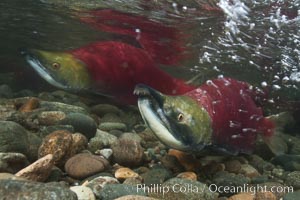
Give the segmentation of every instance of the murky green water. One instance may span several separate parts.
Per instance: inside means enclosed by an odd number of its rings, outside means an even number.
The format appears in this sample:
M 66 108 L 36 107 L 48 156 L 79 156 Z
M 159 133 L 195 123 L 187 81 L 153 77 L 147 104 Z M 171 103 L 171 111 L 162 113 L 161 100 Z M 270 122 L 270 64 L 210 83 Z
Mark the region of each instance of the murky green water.
M 3 75 L 1 83 L 9 83 L 20 89 L 25 87 L 42 90 L 50 88 L 25 62 L 19 52 L 21 47 L 51 50 L 59 50 L 64 51 L 80 47 L 91 42 L 116 39 L 116 35 L 114 35 L 96 30 L 79 21 L 77 17 L 81 15 L 80 10 L 88 10 L 92 8 L 115 8 L 126 12 L 144 16 L 152 20 L 156 20 L 169 26 L 175 26 L 186 34 L 186 46 L 189 52 L 189 56 L 175 67 L 160 66 L 166 71 L 174 76 L 188 80 L 200 74 L 198 79 L 193 83 L 200 84 L 206 80 L 222 75 L 229 76 L 246 81 L 258 86 L 266 84 L 272 88 L 272 100 L 280 98 L 295 101 L 300 101 L 299 80 L 291 80 L 292 73 L 297 76 L 299 72 L 299 41 L 299 16 L 291 16 L 290 22 L 282 19 L 282 15 L 276 15 L 276 11 L 282 6 L 286 9 L 292 9 L 292 14 L 299 9 L 297 2 L 293 1 L 287 5 L 273 1 L 253 1 L 247 5 L 250 9 L 246 19 L 237 15 L 236 28 L 239 33 L 233 34 L 230 25 L 235 16 L 222 11 L 211 11 L 205 10 L 203 5 L 213 5 L 209 2 L 199 1 L 174 2 L 170 1 L 100 1 L 88 1 L 84 4 L 79 1 L 2 0 L 0 3 L 0 36 L 1 40 L 0 47 L 0 69 Z M 12 79 L 8 80 L 7 74 L 12 75 Z M 288 81 L 284 83 L 284 77 L 288 77 Z M 282 65 L 285 60 L 288 66 Z M 236 10 L 241 9 L 236 6 Z

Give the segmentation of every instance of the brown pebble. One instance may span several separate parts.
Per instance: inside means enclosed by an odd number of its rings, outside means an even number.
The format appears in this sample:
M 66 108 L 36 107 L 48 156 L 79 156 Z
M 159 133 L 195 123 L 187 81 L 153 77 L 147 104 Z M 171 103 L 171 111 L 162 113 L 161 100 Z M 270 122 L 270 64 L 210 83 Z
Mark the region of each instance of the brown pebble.
M 65 166 L 65 170 L 68 175 L 76 179 L 80 179 L 85 178 L 87 177 L 103 171 L 109 167 L 109 163 L 106 159 L 99 156 L 93 155 L 86 153 L 82 153 L 76 155 L 72 157 L 66 162 Z
M 176 157 L 180 163 L 185 169 L 187 171 L 193 171 L 197 172 L 201 166 L 201 164 L 199 160 L 197 159 L 191 154 L 186 153 L 178 150 L 172 149 L 170 149 L 168 153 L 168 155 L 172 155 Z
M 31 98 L 23 104 L 19 109 L 20 112 L 30 112 L 35 109 L 39 107 L 39 99 L 35 98 Z
M 166 154 L 166 155 L 163 156 L 160 160 L 161 162 L 164 166 L 165 167 L 170 170 L 174 173 L 177 173 L 185 171 L 184 168 L 175 156 Z
M 115 177 L 119 180 L 124 180 L 124 179 L 137 177 L 140 175 L 136 173 L 132 170 L 128 168 L 120 168 L 118 169 L 117 169 L 115 173 Z
M 276 198 L 275 194 L 271 193 L 273 192 L 267 191 L 265 192 L 258 192 L 255 196 L 255 200 L 276 200 Z
M 54 165 L 54 158 L 52 154 L 49 154 L 39 159 L 35 162 L 25 168 L 21 170 L 15 174 L 16 176 L 24 178 L 28 180 L 34 181 L 38 181 L 42 182 L 46 180 L 49 176 L 51 172 L 51 170 Z
M 255 200 L 255 196 L 253 194 L 249 193 L 241 193 L 234 195 L 228 198 L 228 200 Z
M 62 167 L 68 158 L 70 158 L 71 154 L 73 138 L 72 140 L 72 133 L 68 131 L 64 130 L 59 130 L 53 132 L 45 137 L 43 142 L 39 148 L 38 153 L 39 158 L 49 154 L 53 154 L 55 160 L 54 164 L 60 167 Z
M 223 164 L 225 164 L 225 170 L 231 173 L 237 173 L 235 174 L 239 173 L 240 169 L 241 169 L 241 165 L 240 161 L 236 160 L 231 160 L 227 161 Z
M 144 150 L 138 141 L 125 138 L 121 138 L 112 144 L 111 148 L 113 152 L 113 157 L 114 161 L 121 165 L 129 167 L 133 167 L 138 166 L 142 163 L 143 160 Z
M 58 122 L 59 122 L 65 118 L 66 118 L 66 114 L 64 112 L 60 111 L 42 111 L 38 116 L 38 120 L 40 125 L 44 125 L 48 126 L 58 124 Z
M 181 178 L 190 180 L 197 181 L 197 174 L 193 172 L 183 172 L 179 174 L 178 173 L 177 178 Z

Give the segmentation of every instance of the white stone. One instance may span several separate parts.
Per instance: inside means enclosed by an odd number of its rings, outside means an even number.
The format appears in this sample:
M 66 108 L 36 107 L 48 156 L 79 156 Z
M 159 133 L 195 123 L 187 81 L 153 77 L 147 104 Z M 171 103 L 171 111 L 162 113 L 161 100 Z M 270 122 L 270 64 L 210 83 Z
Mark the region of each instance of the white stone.
M 95 196 L 92 190 L 89 188 L 85 186 L 73 186 L 69 188 L 71 189 L 69 190 L 71 190 L 76 193 L 78 200 L 96 200 Z

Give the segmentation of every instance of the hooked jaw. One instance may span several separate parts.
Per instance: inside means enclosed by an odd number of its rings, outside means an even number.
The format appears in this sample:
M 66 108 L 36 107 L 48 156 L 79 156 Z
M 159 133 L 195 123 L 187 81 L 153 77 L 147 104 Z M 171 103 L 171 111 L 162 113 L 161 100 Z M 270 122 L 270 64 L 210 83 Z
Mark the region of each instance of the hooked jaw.
M 134 94 L 138 96 L 138 106 L 143 119 L 148 126 L 154 133 L 161 142 L 170 147 L 176 149 L 184 151 L 199 151 L 204 148 L 204 145 L 199 144 L 195 145 L 191 143 L 186 143 L 182 138 L 182 134 L 186 133 L 179 133 L 174 124 L 170 121 L 163 108 L 165 100 L 168 97 L 155 90 L 152 88 L 142 84 L 139 84 L 135 87 Z
M 40 61 L 36 56 L 39 52 L 38 50 L 22 49 L 21 48 L 20 52 L 25 58 L 26 60 L 35 71 L 45 80 L 49 83 L 56 87 L 63 89 L 68 89 L 68 87 L 67 86 L 62 84 L 54 79 L 49 71 Z

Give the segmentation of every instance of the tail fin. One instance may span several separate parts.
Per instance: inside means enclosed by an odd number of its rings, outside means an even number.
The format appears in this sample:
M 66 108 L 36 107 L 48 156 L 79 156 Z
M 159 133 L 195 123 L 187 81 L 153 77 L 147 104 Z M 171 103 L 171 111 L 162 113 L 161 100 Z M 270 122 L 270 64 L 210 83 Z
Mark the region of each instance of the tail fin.
M 104 9 L 102 10 L 96 10 L 84 12 L 82 16 L 79 16 L 81 21 L 86 23 L 99 30 L 112 33 L 129 36 L 136 40 L 149 54 L 157 63 L 169 65 L 174 65 L 179 63 L 182 59 L 186 57 L 185 52 L 186 51 L 185 40 L 187 36 L 183 34 L 180 30 L 174 27 L 167 26 L 159 22 L 149 19 L 145 17 L 131 14 L 109 9 Z
M 263 123 L 265 124 L 265 127 L 269 127 L 264 133 L 263 137 L 265 142 L 273 153 L 276 155 L 280 155 L 286 153 L 288 149 L 287 145 L 280 135 L 282 135 L 284 130 L 284 128 L 286 125 L 294 122 L 294 119 L 292 113 L 288 112 L 283 112 L 278 114 L 270 116 L 269 117 L 264 119 Z M 271 132 L 269 131 L 272 130 Z

